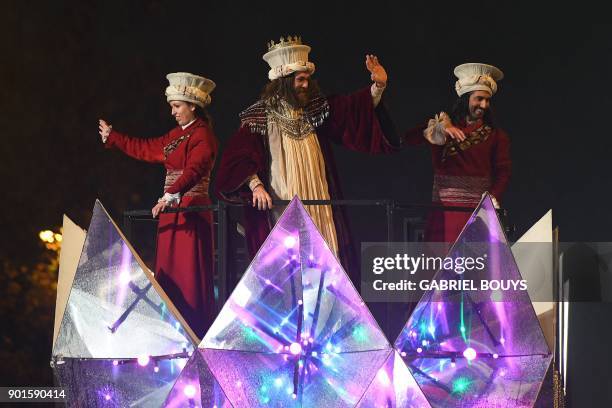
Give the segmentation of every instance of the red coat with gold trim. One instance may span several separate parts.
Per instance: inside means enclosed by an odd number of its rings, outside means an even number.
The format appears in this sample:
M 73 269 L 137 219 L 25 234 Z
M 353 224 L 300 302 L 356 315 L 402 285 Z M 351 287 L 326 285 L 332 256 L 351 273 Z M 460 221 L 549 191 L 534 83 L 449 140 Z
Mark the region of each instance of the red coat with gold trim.
M 472 142 L 460 144 L 449 138 L 444 146 L 431 145 L 422 135 L 427 126 L 423 125 L 410 130 L 405 135 L 405 142 L 409 145 L 429 144 L 431 149 L 434 180 L 432 191 L 432 203 L 445 206 L 476 207 L 483 193 L 487 190 L 500 203 L 509 182 L 511 173 L 510 141 L 505 131 L 499 128 L 486 127 L 480 120 L 470 124 L 460 123 L 456 125 Z M 469 212 L 447 211 L 431 211 L 427 219 L 425 235 L 426 241 L 454 242 L 472 213 Z M 481 136 L 486 129 L 486 137 Z
M 156 278 L 194 331 L 199 337 L 203 337 L 205 331 L 212 321 L 214 314 L 213 275 L 213 250 L 212 211 L 203 212 L 173 213 L 160 214 L 159 218 L 156 263 L 155 270 Z M 128 136 L 113 130 L 106 141 L 106 148 L 117 148 L 133 158 L 153 163 L 163 164 L 167 171 L 166 185 L 164 191 L 172 194 L 181 193 L 180 207 L 207 205 L 212 204 L 207 191 L 218 148 L 218 141 L 209 125 L 203 119 L 197 119 L 183 130 L 180 125 L 161 137 L 144 139 Z

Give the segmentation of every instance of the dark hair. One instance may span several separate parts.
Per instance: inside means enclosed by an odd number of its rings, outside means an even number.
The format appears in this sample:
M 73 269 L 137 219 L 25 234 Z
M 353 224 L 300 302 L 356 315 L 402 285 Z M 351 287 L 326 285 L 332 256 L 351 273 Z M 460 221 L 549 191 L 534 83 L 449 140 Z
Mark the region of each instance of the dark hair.
M 296 73 L 293 74 L 283 77 L 275 79 L 265 85 L 260 96 L 261 100 L 266 100 L 270 99 L 273 104 L 279 99 L 273 97 L 280 97 L 294 107 L 299 107 L 301 104 L 298 98 L 294 85 L 294 81 Z M 313 78 L 309 78 L 309 82 L 307 90 L 308 100 L 320 95 L 321 91 L 317 81 Z
M 195 108 L 194 112 L 195 116 L 201 119 L 206 122 L 211 129 L 212 129 L 213 125 L 212 117 L 210 115 L 207 110 L 195 104 L 191 104 L 196 107 Z
M 452 108 L 451 113 L 451 119 L 454 124 L 462 123 L 470 114 L 469 109 L 469 98 L 472 92 L 468 93 L 464 94 L 456 100 Z M 483 119 L 484 124 L 488 125 L 494 128 L 496 127 L 496 123 L 495 114 L 491 105 L 489 107 L 485 112 Z

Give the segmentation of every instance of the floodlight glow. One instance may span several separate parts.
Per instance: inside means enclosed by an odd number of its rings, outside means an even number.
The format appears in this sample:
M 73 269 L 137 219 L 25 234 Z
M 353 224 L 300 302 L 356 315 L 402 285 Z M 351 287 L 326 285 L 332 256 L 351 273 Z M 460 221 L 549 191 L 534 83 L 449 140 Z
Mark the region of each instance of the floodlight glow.
M 150 358 L 148 355 L 140 355 L 137 360 L 139 365 L 145 367 L 143 366 L 147 366 L 149 364 Z
M 183 391 L 186 397 L 191 398 L 193 398 L 196 394 L 196 389 L 194 385 L 190 384 L 188 384 L 184 389 Z
M 296 238 L 292 236 L 289 236 L 284 239 L 284 244 L 286 248 L 290 249 L 294 247 L 296 243 Z
M 475 359 L 477 355 L 476 351 L 473 348 L 469 347 L 463 352 L 463 356 L 469 361 L 471 361 Z

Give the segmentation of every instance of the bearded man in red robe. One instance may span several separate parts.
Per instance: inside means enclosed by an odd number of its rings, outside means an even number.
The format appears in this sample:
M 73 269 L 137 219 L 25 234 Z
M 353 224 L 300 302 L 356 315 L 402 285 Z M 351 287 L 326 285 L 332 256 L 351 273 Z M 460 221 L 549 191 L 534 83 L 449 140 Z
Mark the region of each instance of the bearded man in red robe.
M 405 139 L 407 145 L 430 144 L 434 175 L 432 194 L 432 204 L 445 206 L 474 207 L 478 204 L 484 192 L 488 191 L 492 196 L 494 204 L 498 208 L 509 181 L 511 173 L 510 142 L 506 133 L 495 124 L 490 107 L 491 98 L 497 92 L 497 82 L 503 78 L 502 71 L 491 65 L 476 63 L 466 63 L 455 68 L 454 73 L 457 77 L 455 88 L 459 97 L 450 115 L 442 111 L 426 124 L 406 132 Z M 425 240 L 435 242 L 454 242 L 460 233 L 470 216 L 471 212 L 433 210 L 428 215 L 426 225 Z
M 221 199 L 232 201 L 248 201 L 252 204 L 245 209 L 245 226 L 248 250 L 252 258 L 263 242 L 283 209 L 272 206 L 272 199 L 289 200 L 296 195 L 303 200 L 325 200 L 342 198 L 332 150 L 332 144 L 342 145 L 352 150 L 369 153 L 385 153 L 394 151 L 398 143 L 392 140 L 393 134 L 386 112 L 379 102 L 387 82 L 387 73 L 374 55 L 366 55 L 366 67 L 370 73 L 372 84 L 350 95 L 323 96 L 313 75 L 316 66 L 307 59 L 311 47 L 302 44 L 301 38 L 290 36 L 268 44 L 268 51 L 262 58 L 271 66 L 268 75 L 271 82 L 265 87 L 260 99 L 240 114 L 241 126 L 229 141 L 224 151 L 215 181 L 215 189 Z M 336 253 L 356 285 L 359 273 L 343 208 L 326 205 L 310 206 L 305 206 L 332 251 Z

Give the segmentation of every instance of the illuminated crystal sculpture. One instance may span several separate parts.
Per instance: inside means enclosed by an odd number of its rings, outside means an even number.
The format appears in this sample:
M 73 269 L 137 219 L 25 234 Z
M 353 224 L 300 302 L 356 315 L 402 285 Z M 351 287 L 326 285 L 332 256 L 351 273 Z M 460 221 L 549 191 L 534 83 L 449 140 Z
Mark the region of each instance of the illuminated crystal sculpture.
M 379 369 L 375 376 L 366 393 L 359 404 L 359 408 L 432 408 L 421 391 L 418 385 L 398 353 L 394 350 L 389 356 L 384 366 Z
M 450 267 L 441 267 L 432 281 L 440 285 L 445 281 L 463 282 L 457 290 L 443 290 L 432 288 L 425 293 L 396 341 L 395 346 L 433 407 L 532 407 L 552 358 L 527 292 L 518 286 L 505 290 L 495 288 L 483 290 L 483 282 L 504 281 L 521 281 L 521 276 L 490 198 L 487 194 L 482 200 L 445 259 L 452 259 Z M 467 270 L 465 261 L 468 257 L 484 267 Z
M 201 350 L 196 350 L 193 354 L 176 381 L 163 406 L 165 408 L 199 407 L 206 408 L 223 408 L 232 407 L 219 384 L 211 372 L 204 358 Z
M 199 346 L 200 351 L 231 404 L 237 407 L 277 406 L 288 407 L 354 407 L 360 402 L 370 384 L 394 352 L 350 280 L 318 231 L 300 201 L 294 197 L 273 229 Z
M 99 202 L 97 201 L 79 260 L 52 352 L 52 365 L 61 386 L 66 389 L 69 406 L 161 406 L 193 351 L 197 339 L 154 279 L 153 275 L 138 256 Z

